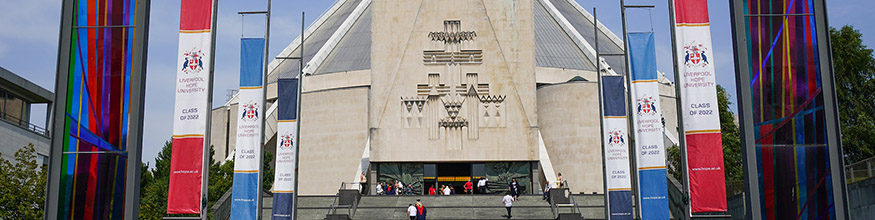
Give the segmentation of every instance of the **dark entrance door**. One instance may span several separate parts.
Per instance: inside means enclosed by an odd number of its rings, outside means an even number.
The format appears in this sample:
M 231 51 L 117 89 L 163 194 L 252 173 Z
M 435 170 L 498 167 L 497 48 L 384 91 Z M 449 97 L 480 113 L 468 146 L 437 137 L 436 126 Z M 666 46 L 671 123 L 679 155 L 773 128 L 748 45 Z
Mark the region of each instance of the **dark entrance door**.
M 437 181 L 439 186 L 444 185 L 448 186 L 454 189 L 457 194 L 464 194 L 464 185 L 472 176 L 472 171 L 470 163 L 442 163 L 437 165 L 437 174 L 438 176 Z

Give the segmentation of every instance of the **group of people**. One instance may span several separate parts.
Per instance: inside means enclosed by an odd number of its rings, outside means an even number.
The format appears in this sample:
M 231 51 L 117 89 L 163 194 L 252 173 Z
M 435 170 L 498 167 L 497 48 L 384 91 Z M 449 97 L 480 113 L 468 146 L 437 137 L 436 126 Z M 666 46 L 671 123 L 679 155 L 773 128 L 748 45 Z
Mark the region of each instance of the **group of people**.
M 409 204 L 408 208 L 407 209 L 407 213 L 410 220 L 426 220 L 427 210 L 425 206 L 423 205 L 419 199 L 418 198 L 415 204 Z
M 455 187 L 451 185 L 442 185 L 437 189 L 433 184 L 428 191 L 428 195 L 455 195 L 456 193 Z M 477 187 L 479 194 L 486 194 L 487 184 L 488 179 L 484 177 L 480 177 L 482 178 L 478 181 Z M 467 179 L 469 180 L 463 185 L 463 190 L 466 195 L 475 194 L 474 184 L 471 179 Z
M 378 182 L 376 186 L 376 194 L 379 195 L 414 195 L 414 190 L 412 186 L 408 184 L 406 187 L 401 181 L 389 180 L 385 184 Z

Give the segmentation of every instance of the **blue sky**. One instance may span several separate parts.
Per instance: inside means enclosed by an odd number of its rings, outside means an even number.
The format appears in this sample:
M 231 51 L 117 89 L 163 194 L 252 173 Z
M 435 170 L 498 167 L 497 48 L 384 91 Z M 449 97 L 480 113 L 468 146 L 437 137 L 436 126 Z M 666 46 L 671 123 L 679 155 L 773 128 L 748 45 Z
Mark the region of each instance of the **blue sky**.
M 9 70 L 49 90 L 54 91 L 61 0 L 0 0 L 0 66 Z M 152 7 L 147 77 L 144 135 L 143 160 L 152 163 L 163 144 L 171 135 L 175 75 L 179 16 L 179 1 L 153 0 Z M 247 0 L 243 1 L 223 1 L 219 3 L 214 93 L 214 107 L 223 104 L 226 99 L 226 90 L 238 88 L 239 64 L 239 38 L 244 30 L 248 36 L 260 36 L 263 31 L 263 18 L 250 16 L 244 20 L 235 12 L 261 10 L 266 7 L 266 0 Z M 272 10 L 270 55 L 276 55 L 300 34 L 301 12 L 307 12 L 307 24 L 311 23 L 335 1 L 331 0 L 285 0 L 273 1 Z M 709 4 L 713 41 L 714 61 L 716 65 L 717 81 L 734 96 L 735 85 L 729 17 L 729 0 L 710 0 Z M 875 41 L 875 23 L 868 21 L 874 17 L 871 10 L 875 7 L 875 1 L 847 0 L 827 0 L 830 26 L 853 25 L 862 32 L 865 44 L 872 45 Z M 656 35 L 658 54 L 670 54 L 670 40 L 666 1 L 636 0 L 627 0 L 625 4 L 656 4 L 654 10 L 628 9 L 629 31 L 648 31 L 652 28 Z M 597 6 L 599 19 L 615 33 L 621 34 L 619 1 L 577 0 L 587 11 Z M 671 74 L 671 57 L 659 55 L 658 60 L 658 70 Z M 33 109 L 33 124 L 44 124 L 45 109 Z

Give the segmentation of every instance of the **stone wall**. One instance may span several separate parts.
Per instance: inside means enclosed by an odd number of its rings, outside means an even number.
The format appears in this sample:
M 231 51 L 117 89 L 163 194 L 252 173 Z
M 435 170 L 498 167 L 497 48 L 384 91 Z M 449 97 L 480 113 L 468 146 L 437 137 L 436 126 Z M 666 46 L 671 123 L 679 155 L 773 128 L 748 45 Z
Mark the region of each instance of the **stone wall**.
M 597 82 L 570 82 L 543 86 L 538 89 L 538 107 L 539 127 L 546 147 L 555 172 L 561 172 L 574 193 L 590 193 L 594 192 L 603 193 L 603 186 L 602 157 L 600 141 L 598 86 Z
M 370 115 L 372 162 L 430 161 L 435 162 L 464 161 L 537 161 L 537 123 L 534 67 L 534 42 L 532 1 L 477 1 L 461 0 L 439 1 L 399 1 L 377 0 L 372 3 L 373 21 L 372 63 Z
M 853 183 L 847 185 L 850 214 L 851 219 L 875 219 L 875 178 L 871 178 Z
M 299 174 L 299 193 L 303 195 L 334 195 L 342 182 L 351 182 L 357 177 L 356 170 L 367 141 L 368 129 L 368 113 L 369 87 L 354 87 L 352 88 L 336 89 L 323 91 L 305 92 L 302 99 L 301 128 Z

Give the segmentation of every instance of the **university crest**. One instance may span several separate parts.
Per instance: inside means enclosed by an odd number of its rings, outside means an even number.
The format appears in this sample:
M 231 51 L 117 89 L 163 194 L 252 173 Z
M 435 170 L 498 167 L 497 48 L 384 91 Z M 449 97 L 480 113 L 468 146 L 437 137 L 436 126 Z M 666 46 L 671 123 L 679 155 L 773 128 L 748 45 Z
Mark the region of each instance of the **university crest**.
M 648 96 L 646 95 L 637 99 L 637 111 L 638 115 L 642 116 L 649 115 L 654 115 L 657 113 L 657 109 L 658 107 L 656 105 L 655 100 L 652 96 Z
M 259 116 L 258 113 L 258 108 L 257 104 L 253 101 L 248 104 L 244 104 L 243 107 L 243 112 L 241 118 L 245 121 L 252 121 L 257 120 Z
M 626 143 L 625 142 L 624 137 L 624 133 L 622 130 L 618 129 L 613 129 L 612 131 L 608 132 L 608 144 L 612 146 L 621 146 Z
M 700 44 L 698 44 L 694 41 L 684 46 L 685 53 L 684 60 L 684 64 L 689 67 L 702 67 L 706 66 L 711 63 L 709 59 L 706 55 L 706 51 L 709 49 Z
M 294 143 L 294 137 L 292 134 L 286 133 L 288 134 L 282 135 L 280 137 L 280 148 L 283 150 L 287 150 L 291 148 Z
M 192 49 L 184 53 L 183 52 L 182 71 L 187 74 L 192 73 L 198 73 L 203 70 L 203 63 L 202 59 L 204 55 L 202 51 L 196 48 L 192 48 Z

